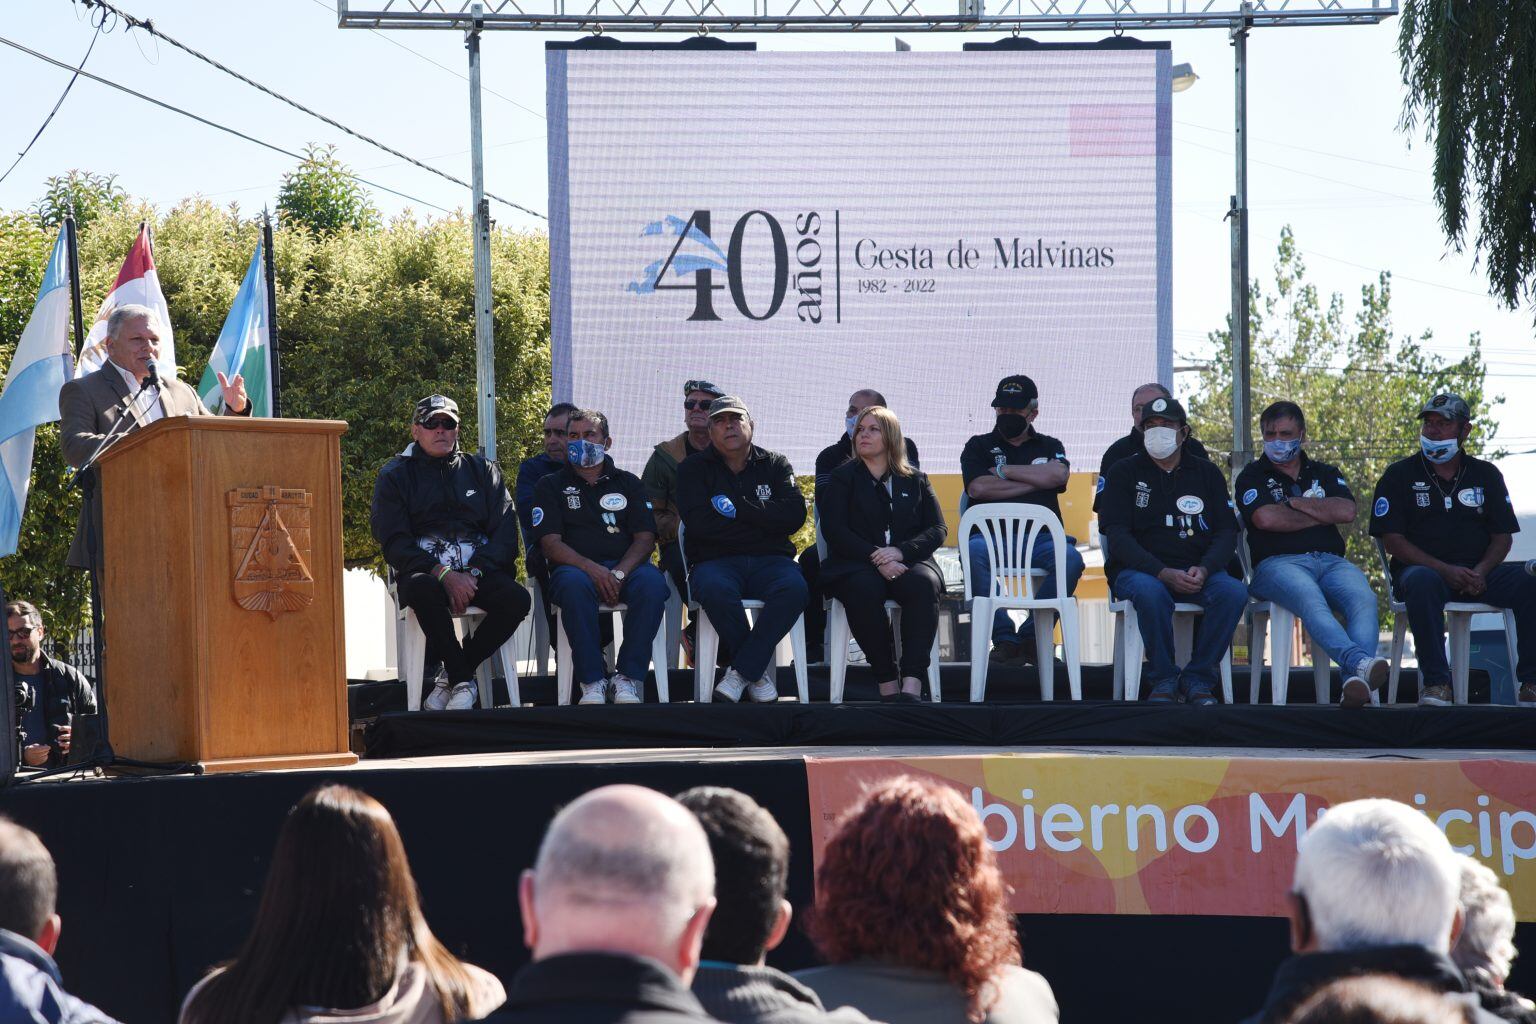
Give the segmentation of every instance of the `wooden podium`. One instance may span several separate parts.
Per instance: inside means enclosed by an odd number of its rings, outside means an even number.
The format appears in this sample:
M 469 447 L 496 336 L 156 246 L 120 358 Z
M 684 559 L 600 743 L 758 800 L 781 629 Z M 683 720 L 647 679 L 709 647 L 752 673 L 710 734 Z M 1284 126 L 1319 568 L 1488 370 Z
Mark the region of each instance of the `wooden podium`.
M 349 747 L 343 637 L 340 436 L 348 427 L 341 421 L 215 417 L 168 417 L 128 436 L 100 459 L 102 506 L 106 695 L 113 748 L 124 757 L 150 761 L 193 761 L 212 771 L 321 767 L 356 763 Z

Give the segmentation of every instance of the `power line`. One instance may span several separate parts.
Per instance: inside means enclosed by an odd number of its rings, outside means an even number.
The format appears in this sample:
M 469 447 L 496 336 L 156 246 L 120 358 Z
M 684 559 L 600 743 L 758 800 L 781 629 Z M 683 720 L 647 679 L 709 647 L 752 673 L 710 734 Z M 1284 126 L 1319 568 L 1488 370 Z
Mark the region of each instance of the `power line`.
M 378 36 L 385 41 L 468 83 L 468 76 L 432 58 L 421 52 L 407 46 L 379 30 L 370 28 L 366 31 Z M 548 120 L 545 114 L 517 100 L 482 85 L 482 92 L 496 97 L 542 120 Z M 311 1 L 334 15 L 336 9 L 334 3 L 326 0 L 313 0 Z
M 1331 151 L 1316 149 L 1278 141 L 1250 137 L 1250 141 L 1309 153 L 1403 172 L 1424 175 L 1430 173 L 1422 169 L 1351 156 Z M 1183 120 L 1174 120 L 1176 124 L 1230 137 L 1232 133 L 1232 128 L 1219 128 Z M 322 4 L 324 0 L 314 0 Z
M 101 35 L 101 25 L 99 22 L 86 52 L 57 101 L 38 130 L 6 171 L 0 175 L 0 184 L 4 181 L 27 155 L 51 122 L 72 89 Z
M 1418 197 L 1408 196 L 1370 187 L 1346 180 L 1333 178 L 1251 157 L 1250 163 L 1268 167 L 1311 178 L 1389 197 L 1418 205 L 1430 205 L 1429 201 Z M 1177 142 L 1230 157 L 1232 152 L 1185 139 L 1174 138 Z
M 45 62 L 67 70 L 76 70 L 77 74 L 162 108 L 189 118 L 207 126 L 284 155 L 302 161 L 306 159 L 303 155 L 237 130 L 90 72 L 78 69 L 54 58 L 31 49 L 10 39 L 0 36 L 0 44 L 4 44 Z M 354 180 L 424 206 L 430 207 L 451 216 L 453 211 L 348 172 L 341 172 Z
M 121 18 L 130 29 L 141 29 L 248 85 L 351 136 L 401 159 L 419 168 L 467 189 L 471 187 L 467 182 L 414 158 L 403 152 L 351 128 L 305 105 L 258 82 L 159 30 L 149 21 L 137 18 L 103 0 L 75 0 L 88 8 L 97 7 Z M 522 205 L 489 192 L 483 192 L 486 196 L 531 216 L 548 220 L 545 215 Z

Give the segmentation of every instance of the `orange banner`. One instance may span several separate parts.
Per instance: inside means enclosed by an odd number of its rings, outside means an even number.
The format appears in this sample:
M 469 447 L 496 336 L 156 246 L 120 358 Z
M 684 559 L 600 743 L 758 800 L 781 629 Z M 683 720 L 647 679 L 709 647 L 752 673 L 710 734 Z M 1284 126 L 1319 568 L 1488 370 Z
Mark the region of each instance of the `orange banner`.
M 980 813 L 1013 893 L 1011 910 L 1022 913 L 1283 916 L 1300 836 L 1322 811 L 1334 804 L 1365 797 L 1389 797 L 1420 808 L 1438 824 L 1459 851 L 1476 856 L 1499 874 L 1520 921 L 1536 920 L 1536 792 L 1536 763 L 1504 760 L 1422 760 L 1110 755 L 1048 753 L 900 758 L 806 758 L 816 868 L 832 823 L 867 784 L 900 774 L 926 776 L 957 788 Z

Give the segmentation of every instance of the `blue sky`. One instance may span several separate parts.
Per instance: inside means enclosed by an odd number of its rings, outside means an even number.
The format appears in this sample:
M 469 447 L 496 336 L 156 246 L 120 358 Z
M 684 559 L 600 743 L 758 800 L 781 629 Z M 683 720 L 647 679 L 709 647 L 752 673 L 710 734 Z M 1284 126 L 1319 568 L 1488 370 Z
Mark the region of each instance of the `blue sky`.
M 1530 312 L 1500 310 L 1469 255 L 1449 252 L 1432 203 L 1429 148 L 1395 130 L 1403 98 L 1395 52 L 1397 21 L 1377 26 L 1256 30 L 1249 43 L 1252 273 L 1267 282 L 1281 226 L 1293 226 L 1311 279 L 1324 294 L 1340 291 L 1352 312 L 1362 286 L 1383 269 L 1394 272 L 1394 318 L 1398 332 L 1434 330 L 1434 348 L 1456 355 L 1471 332 L 1482 332 L 1494 391 L 1506 395 L 1500 438 L 1513 450 L 1536 449 L 1536 357 Z M 326 0 L 115 0 L 119 6 L 235 68 L 368 135 L 468 180 L 467 88 L 463 44 L 458 33 L 341 30 Z M 293 161 L 82 79 L 31 153 L 0 186 L 0 209 L 26 206 L 40 194 L 44 177 L 76 168 L 115 173 L 130 192 L 166 206 L 194 193 L 253 212 L 274 201 L 281 177 Z M 1193 64 L 1202 81 L 1174 98 L 1174 330 L 1178 362 L 1198 360 L 1229 309 L 1228 230 L 1222 219 L 1232 187 L 1232 49 L 1220 30 L 1140 34 L 1173 40 L 1174 60 Z M 467 192 L 275 101 L 148 35 L 119 28 L 99 39 L 87 69 L 294 151 L 311 142 L 336 142 L 340 156 L 360 174 L 442 208 L 467 206 Z M 536 210 L 546 210 L 543 34 L 490 33 L 483 43 L 487 188 Z M 55 102 L 69 74 L 0 46 L 0 169 L 9 164 Z M 0 35 L 73 64 L 85 53 L 94 30 L 70 0 L 12 0 L 0 6 Z M 761 49 L 890 50 L 890 35 L 785 36 L 755 37 Z M 905 33 L 914 49 L 955 50 L 975 35 Z M 503 225 L 541 229 L 543 222 L 494 203 L 493 214 Z M 388 215 L 413 204 L 379 191 L 374 201 Z

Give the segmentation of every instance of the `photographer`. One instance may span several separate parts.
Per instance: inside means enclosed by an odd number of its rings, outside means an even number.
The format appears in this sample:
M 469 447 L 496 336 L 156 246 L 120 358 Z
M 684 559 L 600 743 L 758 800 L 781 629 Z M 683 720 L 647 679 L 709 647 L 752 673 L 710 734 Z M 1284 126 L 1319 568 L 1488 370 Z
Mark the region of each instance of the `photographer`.
M 22 763 L 28 767 L 56 767 L 63 764 L 70 750 L 72 715 L 97 713 L 97 701 L 91 685 L 77 669 L 44 653 L 41 648 L 44 629 L 39 609 L 27 601 L 15 601 L 5 604 L 14 674 L 19 687 L 26 687 L 31 693 L 30 709 L 21 713 L 19 723 L 22 733 Z

